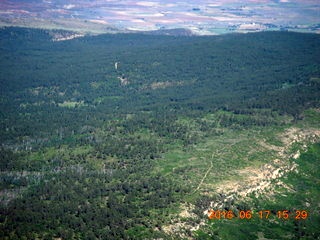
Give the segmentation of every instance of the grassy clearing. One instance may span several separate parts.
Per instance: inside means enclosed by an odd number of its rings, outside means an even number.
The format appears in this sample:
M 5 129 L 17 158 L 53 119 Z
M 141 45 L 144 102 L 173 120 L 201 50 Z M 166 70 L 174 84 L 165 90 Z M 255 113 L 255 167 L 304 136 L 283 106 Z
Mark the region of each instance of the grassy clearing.
M 87 105 L 83 102 L 85 101 L 65 101 L 62 103 L 58 103 L 59 108 L 60 107 L 73 108 L 86 106 Z
M 320 109 L 309 109 L 305 111 L 304 114 L 305 121 L 301 122 L 305 125 L 310 125 L 308 126 L 313 127 L 320 128 L 320 120 L 319 122 L 320 116 Z
M 191 155 L 181 150 L 177 149 L 175 150 L 174 150 L 164 154 L 163 156 L 158 162 L 155 168 L 155 171 L 160 173 L 164 175 L 172 174 L 177 168 L 181 169 L 185 167 L 183 166 L 188 166 L 188 161 L 191 157 Z
M 89 156 L 93 149 L 91 146 L 87 145 L 82 146 L 72 147 L 65 145 L 63 145 L 58 148 L 51 147 L 43 149 L 39 151 L 30 153 L 24 161 L 26 166 L 31 169 L 38 170 L 44 167 L 49 169 L 53 166 L 65 166 L 69 165 L 76 164 L 75 159 L 81 156 L 85 156 L 85 155 Z M 86 161 L 93 165 L 97 163 L 91 156 L 83 160 Z
M 270 172 L 271 176 L 278 168 L 291 165 L 290 158 L 303 149 L 305 144 L 308 144 L 308 137 L 314 131 L 309 127 L 315 125 L 319 113 L 312 111 L 306 114 L 306 119 L 295 124 L 282 125 L 263 127 L 253 127 L 249 129 L 243 129 L 237 130 L 224 128 L 220 128 L 222 135 L 215 135 L 203 137 L 200 142 L 194 145 L 192 149 L 184 149 L 180 146 L 176 146 L 170 151 L 164 155 L 162 159 L 158 160 L 156 170 L 166 175 L 175 179 L 181 183 L 188 186 L 191 194 L 187 195 L 182 201 L 193 203 L 201 196 L 209 196 L 213 197 L 219 192 L 239 190 L 242 192 L 246 191 L 247 184 L 260 184 L 268 172 L 264 166 L 268 166 L 274 169 Z M 279 185 L 273 190 L 268 190 L 268 196 L 262 196 L 261 199 L 276 199 L 275 195 L 279 190 Z M 189 125 L 186 118 L 179 122 L 197 131 L 197 127 L 193 120 Z M 213 119 L 215 116 L 212 115 L 205 118 Z M 275 181 L 270 186 L 274 187 Z M 286 192 L 282 194 L 286 198 Z M 304 126 L 304 128 L 299 128 L 299 126 Z M 202 134 L 199 130 L 197 133 Z
M 212 164 L 212 167 L 201 185 L 199 189 L 200 193 L 214 193 L 218 185 L 228 180 L 239 180 L 247 176 L 239 174 L 239 170 L 248 167 L 258 168 L 266 163 L 270 163 L 277 157 L 275 150 L 261 146 L 260 141 L 267 139 L 272 139 L 271 136 L 275 136 L 281 129 L 265 128 L 246 130 L 230 130 L 224 129 L 224 135 L 208 137 L 202 140 L 199 144 L 195 145 L 192 150 L 174 149 L 163 155 L 162 159 L 158 160 L 155 170 L 161 173 L 182 181 L 191 188 L 196 188 Z M 276 144 L 280 145 L 280 139 Z
M 167 174 L 181 181 L 187 179 L 186 183 L 190 188 L 192 194 L 185 196 L 184 201 L 198 205 L 199 200 L 204 208 L 209 207 L 209 202 L 218 203 L 225 198 L 217 193 L 227 196 L 231 196 L 233 200 L 221 206 L 228 206 L 235 209 L 241 208 L 279 210 L 288 209 L 292 211 L 298 208 L 307 209 L 317 197 L 319 188 L 313 187 L 318 183 L 316 175 L 320 175 L 312 164 L 316 164 L 315 157 L 304 154 L 310 144 L 316 142 L 319 136 L 319 123 L 320 115 L 318 109 L 312 109 L 304 112 L 304 120 L 294 123 L 262 127 L 257 126 L 249 128 L 236 130 L 219 127 L 223 134 L 216 136 L 207 136 L 199 143 L 193 146 L 193 150 L 185 150 L 190 160 L 183 162 L 183 171 L 168 171 Z M 234 220 L 211 222 L 194 233 L 194 237 L 198 239 L 215 239 L 213 235 L 220 236 L 216 239 L 233 239 L 233 236 L 238 236 L 234 239 L 239 239 L 245 228 L 247 233 L 253 228 L 252 234 L 246 235 L 246 239 L 268 238 L 278 239 L 284 231 L 289 238 L 297 237 L 288 230 L 298 227 L 292 222 L 274 219 L 267 222 L 258 218 L 252 221 Z M 312 218 L 305 224 L 316 233 L 315 224 L 319 219 Z M 207 121 L 216 121 L 215 114 L 206 116 Z M 166 168 L 166 160 L 159 163 L 159 170 Z M 304 234 L 303 226 L 297 230 L 297 234 Z M 313 153 L 318 154 L 314 146 Z M 308 173 L 302 176 L 300 172 Z M 180 218 L 181 222 L 185 223 L 184 219 Z M 175 156 L 171 154 L 173 162 Z M 294 165 L 298 168 L 290 168 Z M 234 197 L 238 193 L 240 197 Z M 298 158 L 300 153 L 302 157 Z

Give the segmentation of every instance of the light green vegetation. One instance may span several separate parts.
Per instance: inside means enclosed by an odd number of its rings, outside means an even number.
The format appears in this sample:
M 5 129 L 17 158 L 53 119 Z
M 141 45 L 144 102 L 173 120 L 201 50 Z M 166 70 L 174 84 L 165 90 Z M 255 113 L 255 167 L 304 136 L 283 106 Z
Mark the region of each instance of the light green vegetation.
M 62 103 L 58 103 L 58 106 L 61 107 L 73 108 L 86 106 L 87 105 L 83 102 L 85 101 L 65 101 Z
M 288 82 L 282 84 L 282 88 L 285 89 L 290 88 L 295 86 L 295 84 L 292 84 Z
M 174 173 L 174 172 L 178 172 L 183 171 L 186 167 L 190 166 L 190 162 L 191 154 L 178 149 L 176 149 L 164 154 L 163 154 L 162 158 L 157 161 L 157 167 L 155 168 L 155 172 L 158 172 L 164 175 L 170 174 L 170 175 Z
M 258 168 L 265 164 L 273 163 L 273 160 L 279 157 L 277 147 L 284 147 L 284 144 L 280 138 L 281 133 L 292 125 L 287 125 L 267 127 L 256 127 L 248 129 L 231 129 L 219 126 L 221 116 L 227 114 L 233 118 L 242 119 L 242 117 L 237 115 L 220 111 L 215 114 L 210 114 L 203 117 L 200 122 L 202 121 L 214 123 L 217 127 L 213 129 L 213 133 L 221 133 L 219 134 L 212 134 L 200 131 L 200 127 L 194 119 L 183 118 L 178 120 L 180 124 L 188 128 L 188 133 L 192 132 L 193 135 L 199 135 L 200 141 L 189 148 L 185 148 L 177 141 L 175 146 L 171 146 L 171 150 L 165 154 L 157 162 L 157 166 L 155 170 L 163 174 L 169 175 L 186 183 L 192 188 L 196 187 L 205 174 L 208 169 L 212 166 L 199 190 L 201 192 L 214 193 L 217 187 L 223 182 L 229 180 L 240 180 L 249 176 L 241 175 L 238 171 L 247 167 Z M 245 116 L 245 121 L 249 121 L 251 117 Z M 286 117 L 282 117 L 282 121 L 285 121 Z
M 103 86 L 106 86 L 106 83 L 104 82 L 91 82 L 90 84 L 92 88 L 97 89 Z
M 320 127 L 320 121 L 319 123 L 320 115 L 320 109 L 309 109 L 304 112 L 305 121 L 301 122 L 301 124 L 300 126 L 304 127 L 304 126 L 308 127 L 309 126 L 313 127 L 318 128 Z
M 23 158 L 22 164 L 27 166 L 31 169 L 36 170 L 41 170 L 39 169 L 45 170 L 42 168 L 48 169 L 59 166 L 60 167 L 65 167 L 70 166 L 76 163 L 81 164 L 90 162 L 91 166 L 96 166 L 97 168 L 101 167 L 101 163 L 98 161 L 92 161 L 93 157 L 84 159 L 82 163 L 75 159 L 77 159 L 82 156 L 89 156 L 93 149 L 90 145 L 84 146 L 71 147 L 66 145 L 63 145 L 58 148 L 49 147 L 35 152 L 30 153 L 24 160 Z

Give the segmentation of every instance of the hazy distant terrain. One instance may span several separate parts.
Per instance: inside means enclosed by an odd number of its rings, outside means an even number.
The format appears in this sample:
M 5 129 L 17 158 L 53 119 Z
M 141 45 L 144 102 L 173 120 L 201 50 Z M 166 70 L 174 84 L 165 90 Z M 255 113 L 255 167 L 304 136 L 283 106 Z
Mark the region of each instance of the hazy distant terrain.
M 127 0 L 119 1 L 90 1 L 86 0 L 72 1 L 45 0 L 41 1 L 6 0 L 0 2 L 0 21 L 1 25 L 66 29 L 84 32 L 98 33 L 132 31 L 144 31 L 164 29 L 183 28 L 191 30 L 194 34 L 209 35 L 233 32 L 248 32 L 266 30 L 289 30 L 309 32 L 319 32 L 319 14 L 320 8 L 319 1 L 313 0 L 306 1 L 298 0 L 268 1 L 236 1 L 222 0 L 213 2 L 204 0 L 196 1 L 183 0 L 176 3 L 168 0 L 164 1 L 155 0 L 151 1 L 131 1 Z

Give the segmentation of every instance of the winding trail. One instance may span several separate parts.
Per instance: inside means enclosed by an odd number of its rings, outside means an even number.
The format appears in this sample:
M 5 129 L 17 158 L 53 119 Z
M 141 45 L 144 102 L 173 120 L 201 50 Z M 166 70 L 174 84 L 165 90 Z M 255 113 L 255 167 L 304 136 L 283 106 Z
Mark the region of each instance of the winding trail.
M 212 152 L 210 166 L 206 172 L 204 176 L 198 185 L 198 186 L 192 193 L 192 194 L 199 190 L 204 181 L 209 173 L 213 167 L 213 163 L 214 155 L 215 155 L 220 152 L 219 151 L 220 150 L 217 150 L 213 153 Z M 223 147 L 220 151 L 224 150 L 227 147 Z M 234 145 L 233 143 L 231 146 Z
M 213 160 L 215 155 L 222 151 L 226 149 L 226 147 L 221 148 L 220 150 L 216 150 L 213 154 L 212 152 L 210 166 L 206 172 L 204 176 L 198 185 L 198 187 L 191 193 L 193 194 L 200 189 L 201 186 L 209 173 L 213 167 Z M 235 143 L 233 143 L 228 147 L 232 147 Z
M 200 182 L 198 186 L 192 193 L 192 194 L 196 192 L 201 186 L 203 182 L 207 176 L 209 172 L 210 172 L 213 167 L 213 164 L 211 160 L 211 163 L 210 161 L 211 165 L 208 169 L 204 176 Z

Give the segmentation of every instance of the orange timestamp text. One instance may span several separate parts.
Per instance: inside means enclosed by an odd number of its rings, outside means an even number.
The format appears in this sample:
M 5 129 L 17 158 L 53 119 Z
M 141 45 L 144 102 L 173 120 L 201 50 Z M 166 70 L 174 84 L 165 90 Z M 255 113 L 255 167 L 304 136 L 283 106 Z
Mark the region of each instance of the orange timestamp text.
M 245 219 L 249 220 L 255 217 L 257 217 L 261 219 L 268 219 L 271 217 L 275 217 L 279 219 L 287 220 L 288 219 L 301 220 L 305 220 L 307 219 L 309 215 L 307 211 L 305 210 L 294 210 L 296 211 L 282 210 L 275 211 L 267 210 L 260 210 L 256 211 L 248 210 L 240 210 L 236 212 L 232 210 L 216 210 L 210 209 L 207 215 L 210 220 L 218 219 L 228 219 L 230 220 L 235 218 L 240 219 Z

